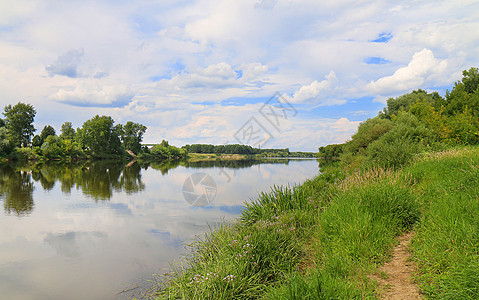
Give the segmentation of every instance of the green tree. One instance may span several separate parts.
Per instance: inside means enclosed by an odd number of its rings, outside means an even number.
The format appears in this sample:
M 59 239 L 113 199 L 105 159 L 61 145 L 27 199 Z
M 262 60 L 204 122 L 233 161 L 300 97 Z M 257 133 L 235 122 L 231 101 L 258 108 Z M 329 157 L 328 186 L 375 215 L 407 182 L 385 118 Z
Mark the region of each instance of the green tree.
M 334 158 L 338 158 L 343 151 L 344 145 L 345 144 L 331 144 L 324 147 L 320 147 L 318 148 L 319 152 L 319 156 L 325 158 L 329 159 Z
M 423 124 L 412 114 L 408 112 L 400 112 L 398 116 L 394 118 L 394 127 L 378 139 L 370 143 L 367 149 L 366 157 L 373 166 L 390 167 L 398 167 L 406 163 L 416 154 L 424 150 L 434 148 L 436 137 L 432 131 Z
M 61 132 L 60 137 L 66 140 L 73 140 L 75 136 L 75 130 L 73 127 L 71 122 L 65 122 L 61 127 Z
M 39 135 L 35 135 L 32 140 L 32 146 L 35 147 L 41 147 L 43 143 L 43 142 L 40 136 Z
M 161 160 L 162 159 L 169 159 L 167 158 L 174 159 L 185 158 L 187 155 L 187 150 L 184 148 L 178 148 L 169 144 L 168 141 L 162 140 L 161 144 L 158 144 L 154 146 L 151 150 L 151 157 L 155 159 Z
M 447 91 L 446 94 L 446 111 L 449 115 L 453 115 L 458 113 L 462 113 L 466 108 L 470 109 L 472 114 L 479 115 L 479 72 L 478 68 L 471 68 L 468 70 L 463 70 L 463 77 L 461 81 L 456 82 L 451 92 Z
M 465 111 L 461 113 L 456 114 L 453 116 L 448 118 L 447 123 L 451 131 L 451 140 L 452 144 L 471 145 L 477 145 L 479 142 L 479 121 L 478 117 L 472 115 L 468 109 L 465 109 Z
M 147 127 L 141 124 L 128 121 L 123 127 L 121 138 L 125 149 L 130 150 L 137 154 L 141 151 L 141 142 L 143 138 L 143 135 L 147 129 Z
M 445 105 L 445 101 L 437 92 L 429 93 L 423 90 L 419 89 L 407 94 L 405 94 L 395 98 L 389 98 L 387 101 L 387 105 L 379 115 L 383 118 L 391 119 L 392 115 L 397 115 L 401 111 L 409 111 L 410 106 L 417 102 L 424 102 L 429 104 L 437 110 L 441 109 L 441 106 Z
M 345 144 L 344 152 L 345 151 L 353 154 L 358 153 L 363 153 L 370 143 L 376 140 L 391 129 L 394 125 L 393 122 L 388 119 L 383 119 L 377 116 L 371 119 L 368 119 L 364 122 L 359 125 L 357 133 L 353 135 L 351 140 Z
M 84 149 L 90 149 L 95 156 L 116 155 L 121 155 L 124 151 L 120 140 L 120 136 L 122 132 L 122 125 L 114 125 L 114 120 L 109 116 L 99 116 L 97 115 L 91 119 L 84 122 L 82 127 L 77 132 L 77 139 Z
M 0 127 L 0 156 L 8 154 L 12 149 L 11 143 L 10 142 L 8 138 L 7 129 L 4 127 Z
M 42 143 L 43 144 L 48 136 L 55 136 L 56 134 L 55 130 L 52 126 L 48 125 L 45 125 L 43 129 L 40 134 L 40 138 Z
M 162 140 L 162 141 L 159 145 L 163 147 L 169 147 L 169 145 L 168 141 L 164 140 Z
M 54 135 L 49 135 L 42 144 L 41 149 L 43 154 L 46 159 L 58 159 L 62 158 L 65 154 L 65 150 L 64 140 Z
M 464 70 L 462 74 L 463 75 L 462 82 L 463 86 L 464 84 L 464 89 L 466 93 L 471 94 L 475 93 L 478 89 L 479 85 L 479 69 L 474 67 L 472 67 L 468 70 Z
M 32 105 L 19 102 L 15 106 L 9 105 L 5 106 L 3 115 L 5 116 L 5 123 L 8 133 L 9 139 L 13 146 L 19 147 L 23 146 L 25 147 L 29 146 L 31 138 L 35 130 L 33 123 L 36 112 Z
M 5 121 L 4 120 L 0 118 L 0 128 L 3 127 L 5 127 Z

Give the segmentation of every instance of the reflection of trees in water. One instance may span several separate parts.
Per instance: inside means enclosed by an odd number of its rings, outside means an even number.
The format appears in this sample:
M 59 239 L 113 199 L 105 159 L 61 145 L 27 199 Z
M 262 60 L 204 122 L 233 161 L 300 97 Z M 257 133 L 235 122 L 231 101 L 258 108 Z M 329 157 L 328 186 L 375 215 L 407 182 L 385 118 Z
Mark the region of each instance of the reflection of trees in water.
M 110 199 L 115 191 L 119 192 L 123 191 L 129 194 L 140 192 L 146 188 L 141 177 L 141 169 L 150 167 L 160 171 L 164 176 L 168 171 L 181 165 L 187 168 L 208 168 L 212 167 L 231 168 L 248 168 L 254 165 L 265 164 L 289 164 L 289 159 L 265 159 L 263 160 L 226 160 L 190 162 L 186 160 L 168 160 L 140 165 L 136 163 L 131 163 L 126 166 L 123 162 L 101 161 L 89 163 L 84 162 L 64 164 L 60 163 L 42 163 L 32 166 L 25 166 L 21 167 L 9 166 L 0 167 L 0 199 L 3 199 L 6 212 L 22 215 L 30 214 L 34 207 L 33 195 L 34 181 L 39 183 L 44 190 L 52 190 L 58 181 L 64 194 L 69 194 L 73 188 L 79 189 L 86 195 L 90 196 L 96 201 Z
M 266 164 L 283 164 L 288 165 L 290 161 L 289 159 L 257 159 L 253 160 L 226 160 L 204 161 L 195 161 L 191 162 L 187 161 L 184 162 L 183 166 L 190 168 L 203 168 L 212 167 L 231 168 L 235 169 L 248 168 L 255 165 Z
M 167 174 L 170 169 L 173 169 L 177 167 L 184 162 L 180 160 L 163 160 L 161 161 L 157 161 L 149 163 L 143 163 L 141 166 L 142 168 L 147 169 L 150 167 L 156 170 L 159 170 L 162 174 L 163 175 Z
M 141 167 L 137 164 L 132 164 L 127 167 L 122 163 L 107 161 L 101 161 L 90 163 L 76 163 L 64 164 L 58 163 L 38 164 L 31 167 L 29 166 L 20 167 L 12 166 L 6 166 L 0 167 L 0 198 L 4 203 L 4 208 L 7 213 L 13 213 L 20 216 L 30 214 L 34 207 L 33 191 L 35 182 L 39 183 L 44 190 L 52 190 L 57 182 L 60 182 L 62 193 L 69 194 L 73 188 L 79 189 L 86 195 L 90 196 L 96 201 L 110 199 L 115 191 L 119 192 L 123 191 L 129 194 L 142 191 L 145 187 L 141 177 Z
M 238 169 L 243 168 L 248 168 L 255 165 L 266 164 L 284 164 L 288 166 L 290 159 L 256 159 L 254 160 L 222 160 L 200 161 L 178 160 L 166 160 L 154 162 L 145 163 L 141 165 L 141 167 L 147 169 L 150 167 L 156 170 L 160 170 L 163 175 L 167 174 L 170 169 L 173 169 L 181 165 L 187 168 L 209 168 L 213 167 L 228 168 Z
M 50 191 L 54 188 L 56 180 L 57 180 L 56 176 L 56 172 L 54 172 L 50 169 L 44 169 L 46 168 L 42 169 L 37 172 L 32 172 L 32 177 L 34 181 L 40 182 L 40 183 L 44 190 Z
M 61 190 L 65 193 L 69 194 L 74 187 L 81 189 L 84 194 L 92 197 L 96 200 L 101 200 L 110 199 L 115 191 L 124 191 L 128 193 L 135 193 L 143 190 L 145 186 L 141 180 L 141 167 L 135 164 L 129 165 L 127 168 L 122 162 L 101 161 L 96 162 L 77 164 L 39 164 L 32 169 L 34 179 L 40 183 L 44 189 L 48 189 L 54 186 L 56 181 L 61 182 Z
M 30 173 L 22 170 L 16 170 L 13 168 L 7 167 L 5 168 L 1 168 L 0 173 L 0 195 L 4 200 L 4 208 L 6 213 L 11 214 L 13 213 L 19 216 L 31 214 L 34 206 L 33 195 L 34 186 L 31 177 Z
M 145 186 L 143 182 L 141 180 L 141 168 L 138 164 L 134 164 L 132 165 L 124 168 L 122 173 L 120 177 L 120 184 L 128 194 L 136 193 L 140 191 L 144 190 Z

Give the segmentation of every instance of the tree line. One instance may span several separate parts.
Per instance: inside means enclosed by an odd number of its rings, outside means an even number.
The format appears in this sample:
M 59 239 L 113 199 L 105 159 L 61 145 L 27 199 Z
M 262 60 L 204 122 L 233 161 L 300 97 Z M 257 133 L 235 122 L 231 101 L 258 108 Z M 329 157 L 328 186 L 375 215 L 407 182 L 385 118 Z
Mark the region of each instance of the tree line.
M 398 167 L 407 163 L 415 156 L 430 150 L 436 151 L 460 145 L 479 145 L 479 69 L 473 67 L 468 70 L 464 70 L 462 80 L 456 82 L 451 91 L 446 91 L 444 98 L 436 92 L 428 92 L 420 89 L 397 97 L 388 99 L 386 107 L 375 117 L 368 119 L 360 124 L 356 133 L 346 143 L 330 145 L 319 148 L 319 156 L 326 158 L 340 158 L 342 166 L 352 169 L 358 167 L 378 166 L 385 167 Z
M 115 158 L 123 156 L 128 149 L 137 155 L 143 150 L 141 144 L 143 136 L 147 129 L 144 125 L 130 121 L 123 125 L 115 123 L 112 117 L 98 115 L 84 122 L 81 128 L 74 129 L 71 122 L 66 122 L 62 124 L 59 136 L 51 125 L 46 125 L 38 135 L 34 135 L 36 130 L 33 125 L 36 111 L 32 105 L 20 102 L 13 106 L 9 105 L 5 106 L 3 114 L 4 119 L 0 119 L 0 156 L 15 159 L 25 158 L 30 159 L 56 159 L 93 157 L 98 158 Z
M 290 152 L 289 148 L 279 149 L 261 149 L 239 144 L 223 145 L 199 144 L 186 145 L 180 148 L 169 144 L 165 139 L 151 149 L 141 144 L 143 136 L 147 129 L 144 125 L 130 121 L 125 124 L 116 124 L 111 116 L 96 116 L 84 122 L 82 126 L 75 130 L 71 122 L 63 122 L 59 135 L 51 125 L 46 125 L 39 134 L 35 134 L 36 130 L 33 124 L 36 113 L 35 108 L 30 104 L 19 102 L 15 105 L 6 105 L 3 114 L 4 118 L 0 120 L 0 157 L 12 159 L 45 160 L 56 160 L 94 158 L 114 158 L 124 157 L 127 152 L 132 153 L 140 159 L 145 160 L 153 160 L 186 158 L 188 153 L 229 154 L 236 154 L 260 157 L 315 157 L 316 153 L 308 152 Z
M 234 144 L 221 145 L 203 144 L 193 144 L 191 145 L 187 144 L 181 148 L 184 149 L 189 153 L 219 154 L 234 154 L 249 155 L 253 155 L 261 157 L 316 157 L 316 153 L 308 152 L 290 152 L 289 148 L 279 149 L 266 149 L 254 148 L 248 145 Z

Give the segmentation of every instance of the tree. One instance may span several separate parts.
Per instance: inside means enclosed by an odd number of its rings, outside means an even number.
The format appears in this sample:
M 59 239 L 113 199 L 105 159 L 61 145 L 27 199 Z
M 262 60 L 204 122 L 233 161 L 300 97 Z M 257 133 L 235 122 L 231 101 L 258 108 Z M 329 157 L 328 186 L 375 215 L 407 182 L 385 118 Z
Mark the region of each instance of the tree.
M 393 122 L 388 119 L 383 119 L 377 116 L 371 119 L 368 119 L 360 124 L 356 133 L 352 137 L 350 141 L 345 144 L 344 152 L 348 152 L 354 154 L 363 152 L 367 148 L 369 144 L 381 137 L 384 134 L 390 130 L 394 126 Z
M 167 158 L 174 159 L 185 158 L 187 155 L 187 151 L 183 148 L 181 149 L 171 145 L 166 141 L 164 139 L 161 144 L 158 144 L 153 147 L 151 151 L 151 156 L 155 159 L 169 159 Z
M 33 123 L 36 112 L 32 105 L 19 102 L 14 106 L 9 105 L 5 106 L 3 115 L 5 116 L 5 123 L 8 133 L 10 141 L 13 146 L 19 147 L 24 146 L 24 147 L 29 146 L 31 138 L 35 130 Z
M 137 154 L 141 151 L 141 142 L 144 134 L 147 129 L 147 127 L 141 124 L 128 121 L 123 127 L 122 135 L 121 136 L 123 144 L 126 150 L 130 150 Z
M 7 131 L 5 127 L 0 127 L 0 156 L 6 154 L 8 154 L 12 149 L 10 148 L 12 148 L 9 140 L 8 137 Z
M 324 147 L 319 147 L 319 156 L 325 158 L 330 159 L 334 158 L 338 158 L 343 152 L 344 144 L 331 144 Z
M 463 70 L 463 76 L 462 81 L 456 82 L 451 92 L 447 91 L 446 94 L 446 98 L 447 102 L 446 107 L 446 112 L 450 115 L 454 115 L 458 113 L 463 113 L 466 109 L 470 109 L 473 115 L 479 115 L 479 68 L 471 68 L 468 70 Z
M 46 159 L 56 159 L 61 158 L 66 155 L 64 150 L 65 146 L 64 144 L 64 140 L 54 135 L 49 135 L 42 144 L 41 148 L 43 154 Z
M 40 138 L 42 143 L 43 144 L 48 136 L 55 136 L 56 134 L 55 130 L 52 126 L 48 125 L 45 125 L 43 129 L 40 134 Z
M 373 166 L 390 167 L 398 167 L 406 163 L 416 154 L 424 150 L 434 147 L 436 137 L 433 132 L 418 120 L 414 115 L 409 112 L 400 112 L 394 120 L 395 126 L 390 130 L 382 135 L 377 139 L 370 143 L 366 150 L 366 157 Z
M 75 136 L 75 130 L 73 127 L 71 122 L 65 122 L 61 127 L 61 132 L 60 137 L 66 140 L 69 139 L 69 140 L 73 140 Z
M 43 143 L 41 137 L 39 135 L 35 135 L 32 140 L 32 146 L 35 147 L 41 147 Z
M 97 115 L 91 119 L 84 122 L 82 127 L 77 132 L 77 139 L 84 149 L 90 149 L 95 156 L 112 155 L 118 155 L 123 154 L 124 150 L 121 143 L 120 138 L 122 131 L 122 125 L 114 125 L 114 120 L 109 116 L 99 116 Z
M 463 74 L 462 84 L 464 85 L 464 89 L 466 93 L 471 94 L 475 93 L 479 87 L 479 69 L 477 68 L 472 67 L 468 70 L 463 70 L 462 76 Z
M 401 111 L 408 111 L 411 105 L 417 102 L 424 102 L 429 104 L 437 110 L 441 109 L 441 106 L 445 105 L 445 101 L 437 92 L 429 93 L 423 90 L 419 89 L 407 94 L 405 94 L 395 98 L 389 98 L 387 101 L 387 105 L 379 115 L 383 118 L 390 119 L 393 115 L 397 115 Z
M 0 118 L 0 128 L 3 127 L 5 127 L 5 121 L 4 120 Z
M 161 141 L 160 146 L 165 147 L 169 147 L 169 145 L 168 141 L 164 140 L 162 140 L 162 143 Z

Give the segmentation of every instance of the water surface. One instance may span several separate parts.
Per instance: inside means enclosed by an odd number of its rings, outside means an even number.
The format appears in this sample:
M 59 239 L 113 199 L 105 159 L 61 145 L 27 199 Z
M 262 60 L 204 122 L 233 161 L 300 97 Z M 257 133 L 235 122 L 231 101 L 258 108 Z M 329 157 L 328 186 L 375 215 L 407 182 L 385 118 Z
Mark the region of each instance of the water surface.
M 0 167 L 0 206 L 4 207 L 0 215 L 0 294 L 2 299 L 117 299 L 126 298 L 128 294 L 117 294 L 122 291 L 137 286 L 147 286 L 152 274 L 162 274 L 170 271 L 169 262 L 181 259 L 186 244 L 223 220 L 228 221 L 239 215 L 245 201 L 256 198 L 259 192 L 269 191 L 271 186 L 299 183 L 318 174 L 318 163 L 314 160 L 269 160 L 261 162 L 241 161 L 217 162 L 168 162 L 141 166 L 137 162 L 130 165 L 108 162 L 71 165 L 51 164 L 17 167 L 12 166 Z M 192 206 L 185 199 L 183 193 L 185 181 L 197 172 L 210 176 L 216 184 L 211 203 L 205 206 Z M 197 194 L 203 193 L 202 187 L 197 184 Z

